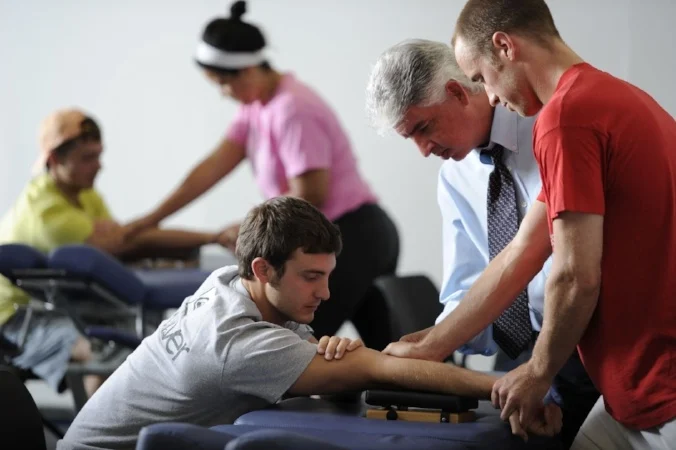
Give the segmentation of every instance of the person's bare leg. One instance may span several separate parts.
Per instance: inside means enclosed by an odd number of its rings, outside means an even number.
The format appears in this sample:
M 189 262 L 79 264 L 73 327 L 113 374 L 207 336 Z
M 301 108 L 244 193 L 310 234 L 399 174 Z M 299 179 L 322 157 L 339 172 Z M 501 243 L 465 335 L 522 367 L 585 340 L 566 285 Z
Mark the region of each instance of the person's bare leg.
M 72 360 L 80 362 L 86 362 L 92 359 L 93 355 L 90 341 L 80 336 L 73 346 L 71 353 Z M 83 377 L 84 388 L 89 398 L 102 384 L 105 380 L 105 377 L 98 375 L 87 375 Z

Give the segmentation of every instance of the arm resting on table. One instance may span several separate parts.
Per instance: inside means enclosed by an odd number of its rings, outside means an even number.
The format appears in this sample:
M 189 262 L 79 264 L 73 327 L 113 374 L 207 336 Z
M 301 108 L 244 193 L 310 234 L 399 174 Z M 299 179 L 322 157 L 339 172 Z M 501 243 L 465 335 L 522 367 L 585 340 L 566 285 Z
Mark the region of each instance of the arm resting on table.
M 389 356 L 368 348 L 359 348 L 345 354 L 341 360 L 326 361 L 321 355 L 315 356 L 307 368 L 290 389 L 289 393 L 297 395 L 329 394 L 347 391 L 361 390 L 378 387 L 392 387 L 450 394 L 489 400 L 492 387 L 497 378 L 486 374 L 465 369 L 449 364 Z

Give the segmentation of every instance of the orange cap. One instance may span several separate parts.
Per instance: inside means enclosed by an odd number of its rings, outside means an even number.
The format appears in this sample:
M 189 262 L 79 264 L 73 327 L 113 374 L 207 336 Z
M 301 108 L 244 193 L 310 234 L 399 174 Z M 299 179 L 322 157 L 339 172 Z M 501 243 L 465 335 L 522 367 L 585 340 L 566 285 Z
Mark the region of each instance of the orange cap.
M 43 120 L 40 128 L 39 141 L 40 152 L 33 168 L 33 173 L 37 174 L 43 171 L 48 160 L 52 152 L 64 143 L 81 135 L 83 131 L 81 126 L 84 120 L 89 117 L 80 110 L 73 108 L 57 110 Z

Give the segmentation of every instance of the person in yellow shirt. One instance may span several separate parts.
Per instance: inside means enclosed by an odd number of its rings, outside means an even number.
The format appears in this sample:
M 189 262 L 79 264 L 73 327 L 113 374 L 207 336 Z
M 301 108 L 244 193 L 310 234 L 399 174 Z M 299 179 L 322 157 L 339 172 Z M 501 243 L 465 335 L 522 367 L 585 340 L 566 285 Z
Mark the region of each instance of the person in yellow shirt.
M 222 232 L 197 232 L 154 228 L 131 238 L 125 238 L 122 226 L 114 220 L 103 198 L 94 188 L 96 178 L 100 170 L 103 145 L 101 130 L 94 119 L 80 109 L 63 109 L 53 113 L 43 121 L 39 136 L 40 152 L 34 168 L 35 175 L 0 222 L 0 244 L 24 243 L 46 253 L 65 244 L 84 243 L 100 249 L 123 260 L 132 259 L 139 256 L 164 256 L 172 252 L 185 252 L 210 243 L 225 245 L 226 239 Z M 70 360 L 85 362 L 93 357 L 89 341 L 80 335 L 68 317 L 49 314 L 39 314 L 32 317 L 21 354 L 12 361 L 16 366 L 30 370 L 57 390 L 63 389 L 62 380 Z M 0 333 L 10 341 L 17 342 L 25 312 L 15 306 L 29 303 L 29 296 L 0 275 Z M 89 395 L 102 383 L 100 377 L 89 377 L 84 382 Z

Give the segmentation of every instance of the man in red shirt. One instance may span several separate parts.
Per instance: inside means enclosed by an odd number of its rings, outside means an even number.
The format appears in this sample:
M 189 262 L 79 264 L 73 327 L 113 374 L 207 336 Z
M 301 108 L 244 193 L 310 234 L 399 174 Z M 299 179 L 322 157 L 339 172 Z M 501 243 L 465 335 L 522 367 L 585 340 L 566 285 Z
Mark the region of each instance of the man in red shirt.
M 505 417 L 520 409 L 522 424 L 527 424 L 534 407 L 542 402 L 553 376 L 577 346 L 589 376 L 602 394 L 576 438 L 572 448 L 673 448 L 676 437 L 676 121 L 652 98 L 641 89 L 587 64 L 561 39 L 545 0 L 469 0 L 460 14 L 452 41 L 459 65 L 471 80 L 483 82 L 492 105 L 502 104 L 528 117 L 540 112 L 534 130 L 534 151 L 544 185 L 538 201 L 527 215 L 516 238 L 525 269 L 514 268 L 500 275 L 489 267 L 476 284 L 491 285 L 495 292 L 521 289 L 537 271 L 527 255 L 540 255 L 550 243 L 540 230 L 548 229 L 554 258 L 545 293 L 545 319 L 531 360 L 498 380 L 493 389 L 493 401 Z

